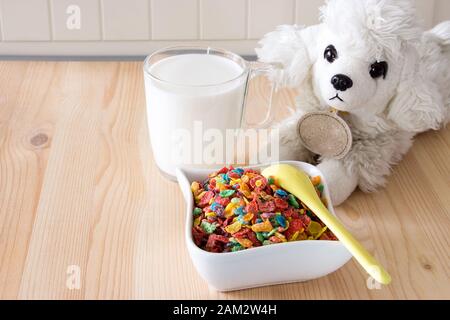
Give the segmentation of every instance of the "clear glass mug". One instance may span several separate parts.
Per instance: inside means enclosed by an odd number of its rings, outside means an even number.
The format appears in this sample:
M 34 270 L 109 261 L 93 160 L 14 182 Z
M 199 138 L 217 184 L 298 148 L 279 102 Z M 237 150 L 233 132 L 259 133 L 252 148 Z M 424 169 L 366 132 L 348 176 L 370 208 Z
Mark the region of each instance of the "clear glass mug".
M 216 167 L 229 164 L 224 157 L 218 161 L 206 161 L 203 156 L 208 137 L 216 136 L 226 137 L 228 130 L 236 130 L 244 128 L 267 128 L 273 120 L 272 100 L 275 89 L 270 81 L 265 81 L 269 88 L 259 88 L 259 96 L 263 95 L 267 110 L 263 120 L 256 124 L 248 122 L 245 115 L 251 113 L 247 97 L 252 80 L 259 76 L 268 77 L 274 66 L 257 62 L 248 62 L 236 54 L 223 50 L 206 47 L 172 47 L 158 51 L 147 57 L 144 63 L 144 75 L 148 126 L 154 159 L 162 173 L 167 177 L 174 180 L 176 167 Z M 196 74 L 184 74 L 178 69 L 175 60 L 181 56 L 186 59 L 193 59 L 190 66 L 194 71 L 211 66 L 211 61 L 207 64 L 202 63 L 206 56 L 219 64 L 214 72 L 232 66 L 237 71 L 233 77 L 219 83 L 198 83 L 194 81 Z M 257 116 L 261 116 L 261 111 L 257 110 Z M 221 144 L 226 144 L 225 139 Z M 172 78 L 170 82 L 167 78 Z

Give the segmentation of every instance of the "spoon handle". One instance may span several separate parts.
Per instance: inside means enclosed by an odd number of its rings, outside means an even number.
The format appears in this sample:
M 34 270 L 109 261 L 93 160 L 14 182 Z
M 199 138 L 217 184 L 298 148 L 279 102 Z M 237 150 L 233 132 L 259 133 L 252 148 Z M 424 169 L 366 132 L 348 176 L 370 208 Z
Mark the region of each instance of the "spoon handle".
M 320 203 L 314 202 L 308 203 L 304 203 L 316 214 L 344 245 L 367 272 L 377 281 L 387 286 L 391 281 L 391 277 L 387 271 L 383 267 L 364 247 L 360 242 L 356 240 L 353 236 L 342 224 L 336 217 L 331 214 L 325 206 Z

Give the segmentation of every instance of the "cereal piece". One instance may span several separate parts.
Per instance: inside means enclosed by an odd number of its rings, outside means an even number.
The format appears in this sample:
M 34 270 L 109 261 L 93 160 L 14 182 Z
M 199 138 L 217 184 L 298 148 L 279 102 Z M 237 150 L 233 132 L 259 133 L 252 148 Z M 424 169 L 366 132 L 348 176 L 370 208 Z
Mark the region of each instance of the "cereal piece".
M 305 232 L 303 232 L 299 234 L 297 241 L 303 241 L 307 240 L 308 237 Z
M 194 195 L 198 193 L 200 189 L 200 184 L 198 182 L 194 181 L 191 185 L 191 190 L 194 194 Z
M 198 194 L 194 196 L 196 197 L 194 197 L 197 204 L 201 199 L 204 195 L 205 195 L 207 191 L 202 191 Z
M 279 190 L 276 190 L 275 195 L 276 195 L 282 198 L 286 198 L 288 197 L 288 193 L 285 191 L 281 189 L 277 189 Z
M 259 210 L 265 212 L 273 212 L 276 208 L 276 207 L 273 201 L 264 201 L 264 202 L 258 199 L 257 201 Z
M 314 186 L 318 186 L 321 182 L 321 178 L 320 176 L 316 176 L 312 178 L 311 177 L 311 181 Z
M 204 232 L 201 228 L 197 227 L 193 227 L 192 229 L 192 233 L 194 242 L 197 246 L 200 246 L 205 238 L 206 237 L 206 233 L 204 233 Z
M 314 237 L 320 233 L 322 229 L 322 227 L 320 223 L 313 221 L 312 220 L 307 229 L 308 233 L 312 235 Z
M 283 242 L 287 242 L 286 237 L 282 234 L 278 232 L 276 232 L 275 234 L 275 238 L 276 237 L 282 241 Z
M 243 228 L 242 230 L 235 234 L 234 233 L 234 238 L 238 239 L 247 238 L 248 238 L 248 234 L 253 231 L 249 228 Z
M 275 227 L 274 229 L 270 231 L 267 235 L 268 238 L 272 237 L 277 231 L 277 230 Z
M 256 247 L 261 246 L 261 242 L 258 239 L 256 235 L 256 233 L 252 232 L 248 232 L 247 235 L 249 240 L 252 241 L 253 246 Z
M 256 236 L 259 242 L 260 241 L 262 244 L 265 240 L 265 238 L 262 233 L 258 232 L 257 231 Z
M 244 207 L 242 206 L 239 207 L 234 210 L 234 214 L 240 216 L 245 215 L 245 211 L 246 212 Z
M 259 212 L 258 203 L 256 200 L 252 200 L 245 208 L 246 212 L 256 214 Z
M 202 216 L 201 215 L 199 216 L 195 219 L 194 218 L 194 223 L 192 224 L 196 227 L 199 226 L 202 220 Z
M 304 214 L 305 215 L 300 215 L 299 218 L 302 222 L 305 228 L 307 228 L 311 222 L 311 218 L 308 215 Z
M 215 186 L 212 188 L 210 189 L 216 189 L 222 192 L 223 191 L 229 190 L 228 189 L 228 185 L 220 182 L 217 182 Z
M 292 219 L 290 223 L 290 225 L 288 229 L 286 230 L 285 235 L 288 239 L 292 237 L 296 232 L 302 233 L 304 230 L 304 225 L 301 219 Z
M 237 221 L 232 224 L 225 227 L 226 232 L 227 232 L 233 235 L 234 234 L 240 231 L 242 227 L 242 224 L 238 221 Z
M 214 192 L 210 191 L 208 191 L 202 196 L 198 204 L 198 207 L 203 208 L 207 206 L 213 198 L 214 196 Z
M 283 211 L 283 215 L 287 218 L 291 218 L 298 219 L 299 215 L 298 211 L 294 208 L 292 207 L 288 207 L 287 209 Z
M 236 205 L 240 204 L 241 203 L 241 199 L 236 197 L 232 199 L 231 202 L 232 203 Z
M 249 248 L 253 246 L 253 244 L 251 240 L 244 238 L 240 238 L 236 239 L 240 245 L 244 247 L 245 248 Z
M 226 173 L 230 170 L 226 167 L 224 167 L 216 173 L 215 172 L 215 176 Z
M 296 241 L 298 238 L 300 233 L 301 232 L 297 231 L 287 240 L 292 241 Z
M 271 238 L 269 239 L 271 243 L 275 244 L 277 243 L 281 243 L 282 241 L 282 240 L 275 236 L 271 236 L 273 237 L 269 237 Z
M 233 180 L 235 180 L 240 179 L 241 175 L 235 170 L 231 171 L 228 174 L 229 178 Z
M 337 238 L 331 231 L 327 230 L 320 238 L 320 240 L 332 241 L 336 241 L 338 240 Z
M 275 198 L 274 201 L 274 203 L 277 209 L 282 210 L 287 209 L 289 207 L 289 203 L 285 200 L 281 198 Z
M 219 204 L 224 207 L 225 207 L 232 201 L 228 198 L 222 198 L 221 196 L 217 196 L 215 199 L 215 202 Z
M 261 218 L 265 219 L 269 219 L 275 216 L 275 213 L 262 213 L 261 216 Z
M 210 210 L 212 210 L 212 211 L 217 213 L 217 210 L 218 212 L 221 208 L 222 210 L 224 209 L 222 205 L 216 202 L 213 202 L 210 206 Z
M 288 201 L 291 206 L 297 209 L 301 208 L 300 207 L 300 206 L 296 199 L 294 195 L 290 194 L 288 196 Z
M 217 214 L 214 212 L 212 211 L 207 213 L 206 212 L 205 217 L 209 218 L 213 218 L 217 217 Z
M 321 231 L 315 236 L 315 240 L 319 239 L 327 230 L 329 228 L 325 226 L 326 227 L 323 227 Z
M 249 183 L 250 185 L 253 189 L 257 188 L 264 189 L 267 185 L 267 181 L 263 176 L 257 175 L 251 179 Z
M 212 235 L 209 235 L 208 240 L 205 247 L 207 251 L 214 252 L 218 252 L 216 253 L 223 251 L 223 246 L 229 242 L 228 238 L 224 236 L 214 234 L 210 234 Z
M 324 185 L 322 184 L 320 184 L 317 188 L 318 191 L 322 194 L 324 191 Z
M 250 189 L 246 183 L 243 182 L 239 184 L 239 189 L 242 194 L 247 198 L 251 198 L 252 196 Z
M 253 219 L 254 215 L 255 214 L 249 213 L 245 215 L 244 215 L 243 219 L 245 222 L 249 222 Z
M 264 222 L 260 223 L 258 223 L 252 226 L 252 230 L 255 232 L 268 232 L 272 231 L 273 228 L 272 225 L 269 220 L 265 220 Z
M 237 186 L 242 182 L 241 179 L 233 179 L 230 181 L 230 185 L 234 187 L 235 186 Z
M 239 244 L 235 245 L 234 245 L 231 250 L 233 252 L 241 251 L 245 249 L 244 247 Z
M 237 205 L 231 202 L 226 206 L 226 207 L 224 211 L 224 216 L 228 218 L 234 215 L 234 211 L 237 207 Z
M 196 216 L 198 216 L 202 214 L 203 212 L 204 211 L 200 208 L 196 207 L 193 211 L 193 215 Z
M 224 198 L 228 198 L 235 194 L 236 191 L 234 190 L 222 190 L 220 193 L 220 197 Z
M 203 220 L 200 225 L 203 230 L 206 234 L 213 234 L 216 229 L 216 225 L 212 223 L 210 223 L 205 220 Z
M 276 215 L 276 218 L 275 216 L 276 221 L 282 228 L 286 228 L 287 222 L 286 223 L 286 218 L 284 216 L 280 215 Z

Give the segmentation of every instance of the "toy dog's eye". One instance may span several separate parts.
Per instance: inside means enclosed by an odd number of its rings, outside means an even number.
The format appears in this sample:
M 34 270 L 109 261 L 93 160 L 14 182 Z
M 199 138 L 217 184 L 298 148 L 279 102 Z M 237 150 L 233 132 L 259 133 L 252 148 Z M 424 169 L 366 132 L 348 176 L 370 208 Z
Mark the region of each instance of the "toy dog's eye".
M 370 74 L 372 78 L 376 79 L 382 77 L 385 79 L 388 71 L 388 66 L 387 62 L 383 61 L 381 62 L 377 62 L 371 65 Z
M 329 45 L 325 50 L 324 54 L 324 58 L 330 63 L 333 63 L 338 57 L 337 51 L 335 47 L 333 45 Z

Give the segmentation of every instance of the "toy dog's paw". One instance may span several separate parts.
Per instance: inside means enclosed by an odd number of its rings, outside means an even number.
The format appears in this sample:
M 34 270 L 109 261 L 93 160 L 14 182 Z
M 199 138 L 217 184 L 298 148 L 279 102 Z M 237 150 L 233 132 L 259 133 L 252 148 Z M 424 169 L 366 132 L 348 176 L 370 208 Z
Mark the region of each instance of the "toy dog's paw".
M 358 180 L 356 175 L 348 172 L 340 160 L 335 160 L 327 159 L 318 165 L 318 169 L 322 172 L 330 192 L 332 202 L 334 206 L 338 206 L 347 200 L 349 196 L 353 193 L 357 186 Z

